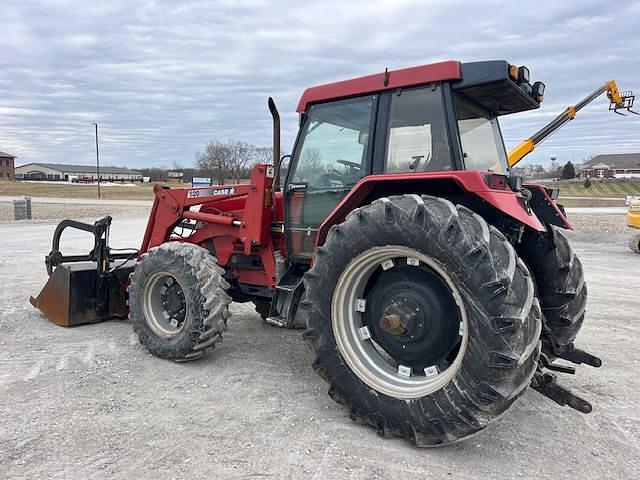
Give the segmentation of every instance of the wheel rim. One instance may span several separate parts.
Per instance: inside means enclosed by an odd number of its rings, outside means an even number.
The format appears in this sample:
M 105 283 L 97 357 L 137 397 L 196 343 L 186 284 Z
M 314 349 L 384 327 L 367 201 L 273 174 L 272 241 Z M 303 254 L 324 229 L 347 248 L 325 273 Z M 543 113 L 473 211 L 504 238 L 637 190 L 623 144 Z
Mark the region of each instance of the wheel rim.
M 188 307 L 183 288 L 174 276 L 166 272 L 156 272 L 146 281 L 143 291 L 143 313 L 147 323 L 155 334 L 164 338 L 173 338 L 181 332 L 184 326 L 188 311 Z
M 332 302 L 332 327 L 337 346 L 344 360 L 359 379 L 378 392 L 397 398 L 415 398 L 428 395 L 440 389 L 452 380 L 461 366 L 468 341 L 467 318 L 460 294 L 454 282 L 438 262 L 418 251 L 404 246 L 374 247 L 362 253 L 350 262 L 338 280 Z M 398 277 L 406 280 L 395 280 L 386 274 L 403 270 Z M 435 351 L 443 342 L 452 348 L 448 351 Z M 416 308 L 424 312 L 413 317 L 408 312 L 416 312 Z M 439 297 L 449 296 L 439 304 Z M 402 353 L 412 350 L 412 356 Z M 417 283 L 410 278 L 418 278 Z M 377 319 L 384 312 L 383 318 Z

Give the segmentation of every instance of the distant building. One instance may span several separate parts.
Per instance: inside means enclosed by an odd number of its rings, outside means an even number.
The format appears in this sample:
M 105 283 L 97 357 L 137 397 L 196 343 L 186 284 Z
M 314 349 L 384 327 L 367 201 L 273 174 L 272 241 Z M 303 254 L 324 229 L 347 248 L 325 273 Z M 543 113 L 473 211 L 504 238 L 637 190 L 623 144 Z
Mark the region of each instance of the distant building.
M 640 178 L 640 153 L 632 154 L 608 154 L 598 155 L 589 160 L 582 165 L 581 169 L 583 177 L 588 176 L 592 178 Z
M 16 156 L 6 153 L 0 151 L 0 181 L 4 181 L 8 180 L 10 181 L 15 180 L 15 170 L 14 163 Z
M 40 163 L 30 163 L 15 168 L 15 178 L 18 180 L 40 180 L 69 181 L 75 178 L 97 180 L 97 171 L 95 166 Z M 101 181 L 131 181 L 142 182 L 142 173 L 125 168 L 104 166 L 106 167 L 100 167 L 100 177 Z
M 184 179 L 184 173 L 181 171 L 173 170 L 175 171 L 169 171 L 167 175 L 167 183 L 172 184 L 182 184 Z

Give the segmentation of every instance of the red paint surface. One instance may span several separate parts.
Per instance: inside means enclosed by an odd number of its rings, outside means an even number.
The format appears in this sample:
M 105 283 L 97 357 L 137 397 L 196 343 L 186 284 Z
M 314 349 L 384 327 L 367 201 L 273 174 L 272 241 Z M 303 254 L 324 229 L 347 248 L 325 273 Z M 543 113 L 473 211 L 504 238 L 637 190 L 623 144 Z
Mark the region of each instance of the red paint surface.
M 275 284 L 274 239 L 279 240 L 278 236 L 271 237 L 270 226 L 275 217 L 272 188 L 273 178 L 267 176 L 267 165 L 258 164 L 254 167 L 249 184 L 231 185 L 236 191 L 231 195 L 206 195 L 207 191 L 216 187 L 173 189 L 165 189 L 156 183 L 154 187 L 155 199 L 141 248 L 140 255 L 152 248 L 168 241 L 175 226 L 184 218 L 191 218 L 205 222 L 203 226 L 186 239 L 180 239 L 208 248 L 207 241 L 213 240 L 219 264 L 226 267 L 233 253 L 260 256 L 265 270 L 233 270 L 240 282 L 274 288 Z M 190 207 L 201 205 L 200 212 L 190 211 Z M 189 194 L 195 190 L 199 195 L 190 199 Z M 240 225 L 233 225 L 234 220 Z
M 361 205 L 363 201 L 376 185 L 383 183 L 406 182 L 422 182 L 427 183 L 433 180 L 451 180 L 464 190 L 479 197 L 500 211 L 537 231 L 546 231 L 545 227 L 535 215 L 527 212 L 521 203 L 520 194 L 509 190 L 496 190 L 490 189 L 485 180 L 481 171 L 453 171 L 451 172 L 415 173 L 407 174 L 387 174 L 371 175 L 363 178 L 356 185 L 320 226 L 316 242 L 317 246 L 323 244 L 329 229 L 332 225 L 343 221 L 348 213 Z
M 304 112 L 310 103 L 315 103 L 335 99 L 400 88 L 425 84 L 438 81 L 462 79 L 459 61 L 446 61 L 437 63 L 395 70 L 388 72 L 388 85 L 384 85 L 385 76 L 384 72 L 352 79 L 316 86 L 305 90 L 297 106 L 297 112 Z

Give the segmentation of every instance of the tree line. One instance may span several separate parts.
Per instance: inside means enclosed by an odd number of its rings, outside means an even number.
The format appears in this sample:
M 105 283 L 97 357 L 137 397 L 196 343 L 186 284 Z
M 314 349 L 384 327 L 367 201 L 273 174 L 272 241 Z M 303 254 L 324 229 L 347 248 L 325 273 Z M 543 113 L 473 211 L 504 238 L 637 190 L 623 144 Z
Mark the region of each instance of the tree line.
M 577 172 L 574 164 L 570 160 L 563 165 L 553 160 L 550 165 L 546 169 L 543 165 L 535 164 L 514 167 L 513 172 L 518 175 L 528 178 L 538 178 L 536 179 L 552 178 L 571 179 L 579 176 L 579 172 Z
M 179 171 L 183 173 L 183 181 L 189 183 L 195 177 L 210 177 L 213 183 L 221 185 L 229 181 L 237 183 L 250 177 L 253 166 L 258 163 L 266 163 L 271 164 L 273 160 L 273 151 L 271 147 L 259 147 L 243 141 L 229 140 L 224 142 L 215 140 L 207 143 L 203 152 L 196 154 L 196 167 L 183 168 L 175 162 L 172 169 L 154 167 L 138 169 L 142 176 L 149 177 L 151 182 L 167 182 L 169 171 Z
M 231 140 L 223 142 L 217 140 L 208 142 L 203 152 L 196 156 L 196 162 L 199 170 L 207 174 L 204 176 L 210 177 L 219 185 L 224 184 L 227 179 L 231 179 L 239 183 L 241 179 L 249 178 L 252 167 L 256 164 L 261 163 L 273 163 L 273 150 L 268 147 L 258 147 L 247 142 Z

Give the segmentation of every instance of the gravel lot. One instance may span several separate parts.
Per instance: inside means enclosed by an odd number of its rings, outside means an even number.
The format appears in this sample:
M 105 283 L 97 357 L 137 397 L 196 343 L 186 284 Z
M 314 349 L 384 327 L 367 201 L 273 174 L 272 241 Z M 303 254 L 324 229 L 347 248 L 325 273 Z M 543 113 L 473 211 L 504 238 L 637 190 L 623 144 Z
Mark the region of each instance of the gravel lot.
M 633 234 L 634 230 L 626 225 L 626 214 L 611 214 L 591 213 L 587 214 L 583 213 L 574 213 L 568 215 L 569 219 L 574 227 L 575 231 L 590 231 L 608 233 Z
M 106 215 L 110 215 L 115 218 L 119 217 L 142 216 L 147 215 L 150 209 L 149 207 L 138 207 L 111 205 L 79 204 L 66 204 L 40 203 L 32 202 L 32 220 L 60 220 L 66 218 L 74 219 L 83 218 L 91 219 L 95 220 Z M 10 221 L 14 219 L 14 208 L 12 203 L 6 202 L 0 202 L 0 222 L 6 221 Z
M 639 327 L 636 322 L 640 301 L 634 286 L 640 266 L 640 256 L 627 250 L 628 235 L 613 233 L 624 216 L 593 219 L 571 216 L 580 230 L 569 235 L 584 265 L 590 289 L 589 312 L 577 345 L 604 358 L 603 368 L 579 367 L 576 377 L 563 375 L 563 382 L 594 403 L 594 412 L 587 416 L 559 406 L 530 390 L 503 419 L 473 438 L 452 447 L 419 451 L 400 439 L 384 440 L 371 429 L 351 423 L 344 409 L 326 395 L 327 386 L 311 371 L 311 356 L 298 331 L 283 330 L 264 325 L 248 304 L 233 305 L 230 327 L 223 343 L 205 360 L 189 364 L 177 364 L 151 357 L 138 343 L 127 320 L 68 329 L 53 325 L 28 304 L 28 296 L 37 293 L 46 279 L 43 258 L 48 251 L 55 221 L 0 222 L 0 277 L 5 284 L 0 321 L 0 478 L 256 478 L 453 478 L 476 479 L 535 478 L 625 479 L 640 478 L 640 414 L 637 407 L 640 384 Z M 119 213 L 113 207 L 108 210 L 115 218 L 111 240 L 114 247 L 138 246 L 147 216 L 133 208 Z M 62 243 L 71 246 L 69 253 L 87 251 L 91 240 L 81 234 L 68 233 Z M 74 216 L 74 212 L 58 210 L 58 216 Z M 86 209 L 84 215 L 95 216 L 103 213 Z

